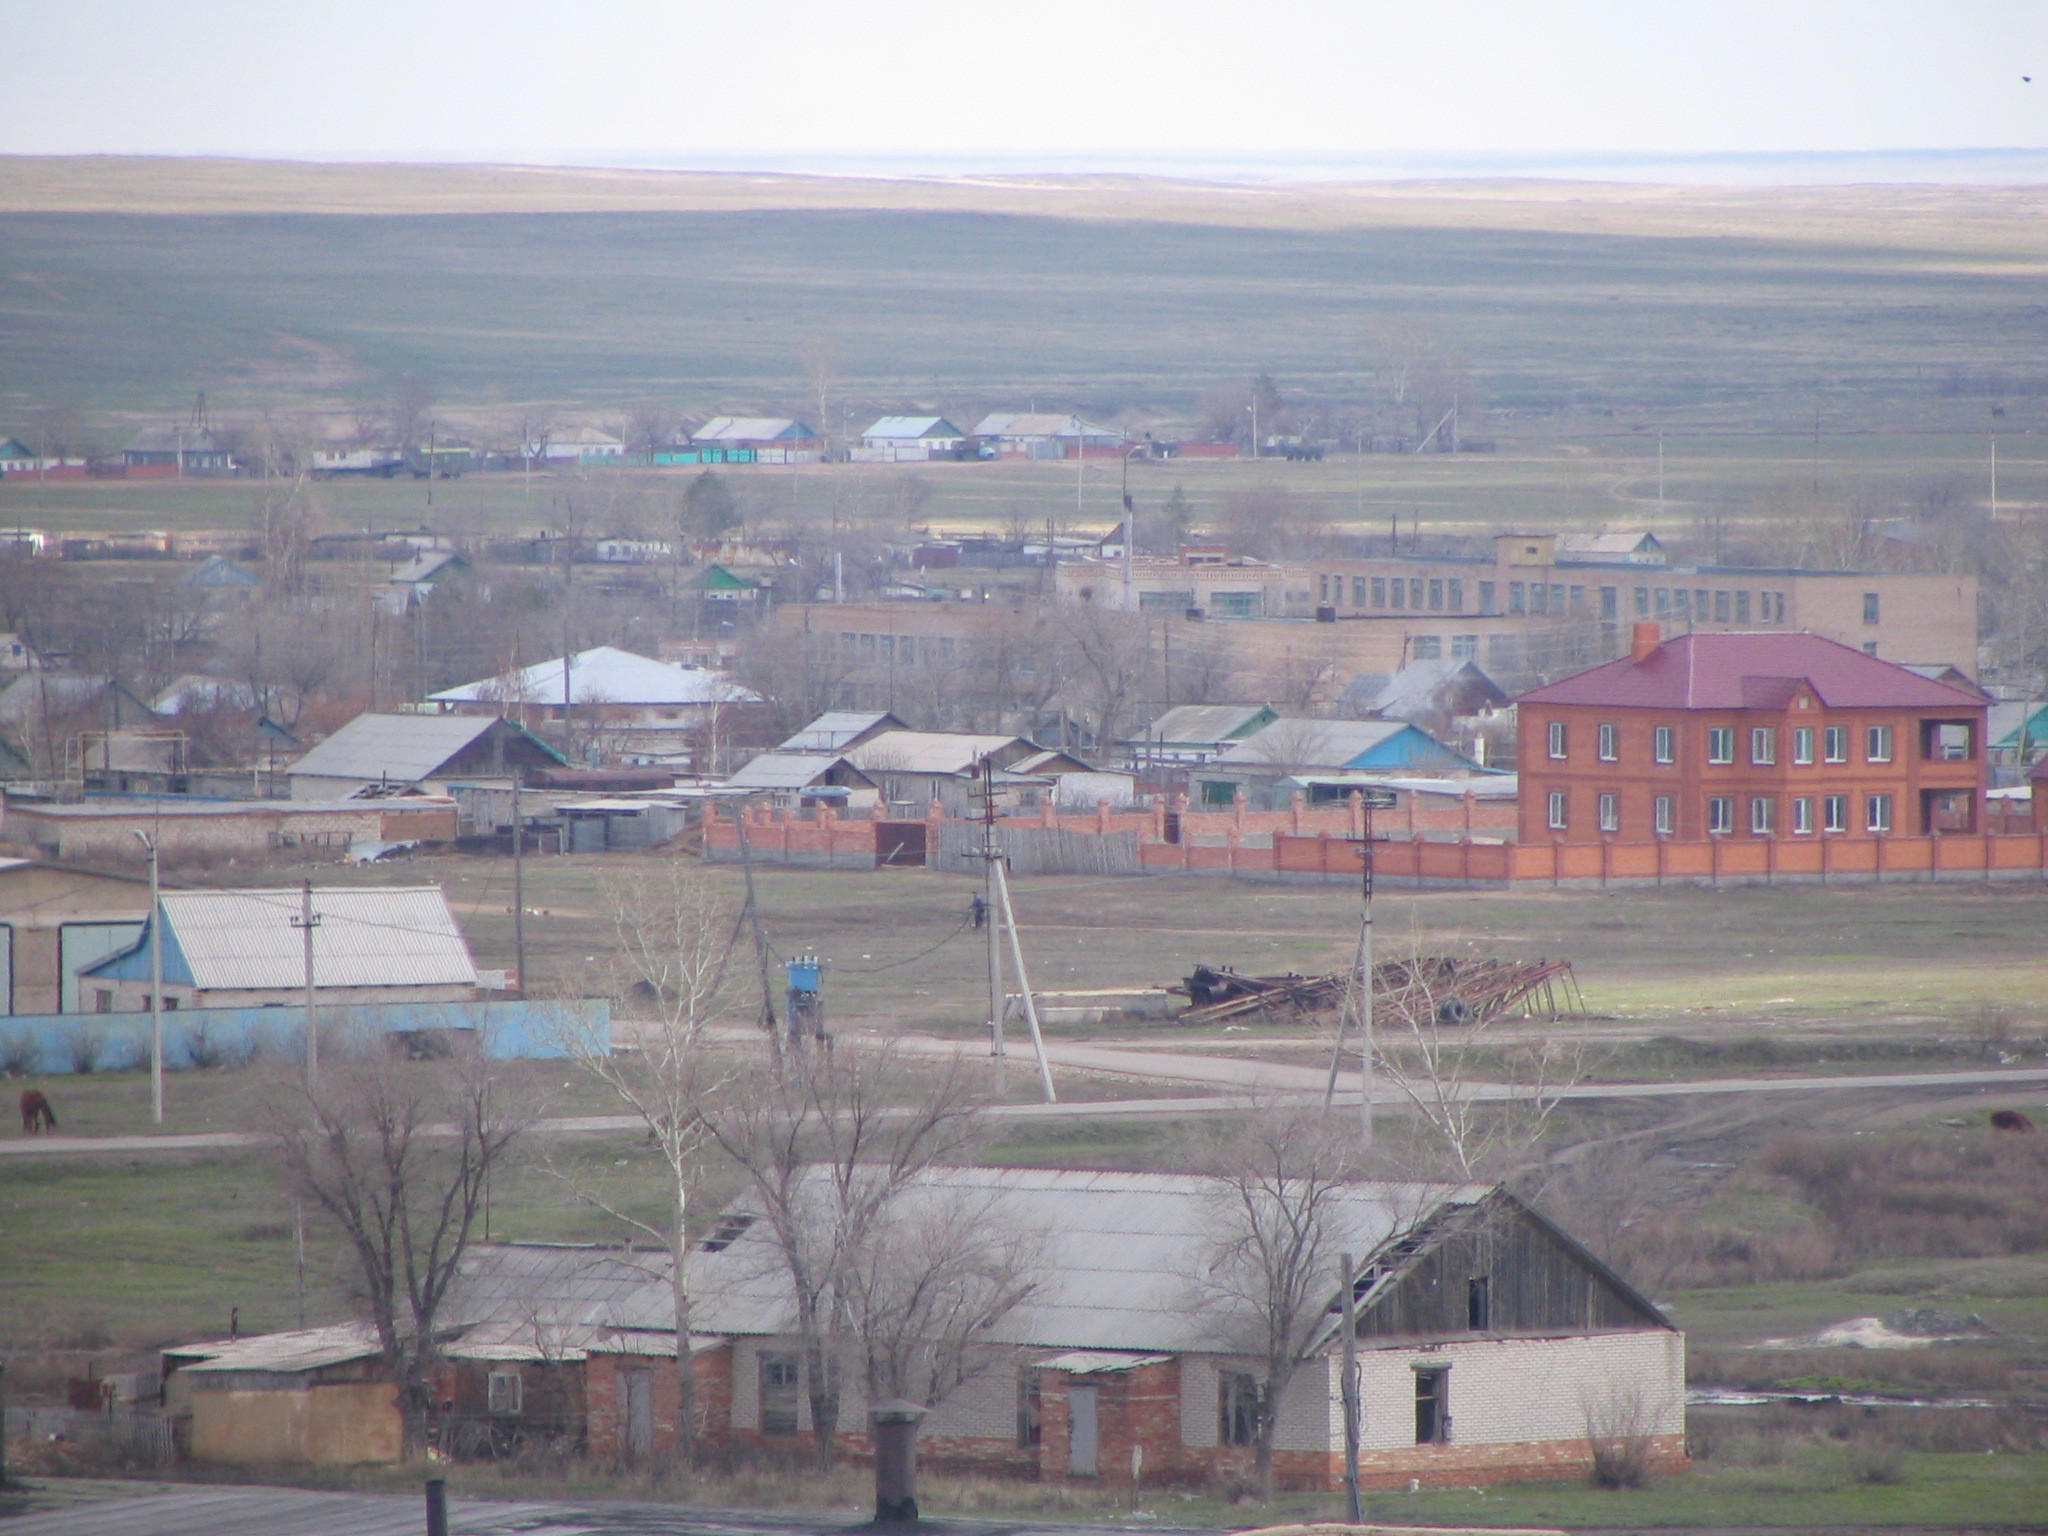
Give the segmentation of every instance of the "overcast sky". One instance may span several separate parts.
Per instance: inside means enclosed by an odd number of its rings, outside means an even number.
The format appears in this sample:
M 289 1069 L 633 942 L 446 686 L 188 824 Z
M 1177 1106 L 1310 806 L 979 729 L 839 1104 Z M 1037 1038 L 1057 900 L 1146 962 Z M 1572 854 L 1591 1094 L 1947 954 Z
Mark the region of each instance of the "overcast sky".
M 1301 168 L 1515 169 L 1673 157 L 2048 147 L 2048 0 L 1236 0 L 1003 0 L 886 0 L 721 0 L 0 0 L 0 32 L 10 64 L 0 81 L 0 152 L 208 154 L 326 159 L 512 160 L 547 163 L 964 167 Z

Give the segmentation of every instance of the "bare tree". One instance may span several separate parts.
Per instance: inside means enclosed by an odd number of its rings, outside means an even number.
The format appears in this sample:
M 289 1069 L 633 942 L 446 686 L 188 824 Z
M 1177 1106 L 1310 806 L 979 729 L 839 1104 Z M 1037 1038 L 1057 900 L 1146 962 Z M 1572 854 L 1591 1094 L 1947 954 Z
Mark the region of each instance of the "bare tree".
M 678 1383 L 678 1456 L 685 1467 L 693 1462 L 699 1423 L 689 1343 L 691 1304 L 686 1270 L 691 1203 L 701 1184 L 703 1154 L 709 1135 L 700 1107 L 731 1081 L 731 1068 L 714 1063 L 708 1049 L 710 1027 L 726 1017 L 726 963 L 734 931 L 732 911 L 702 867 L 675 859 L 632 869 L 607 885 L 614 948 L 607 990 L 639 1015 L 619 1030 L 630 1035 L 629 1049 L 614 1053 L 606 1042 L 572 1034 L 565 1042 L 573 1058 L 641 1121 L 663 1164 L 669 1198 L 664 1220 L 645 1221 L 594 1191 L 579 1185 L 578 1197 L 638 1231 L 667 1256 L 673 1303 Z
M 1262 1498 L 1272 1495 L 1275 1435 L 1289 1388 L 1327 1332 L 1331 1297 L 1337 1291 L 1341 1255 L 1351 1234 L 1342 1216 L 1347 1189 L 1359 1176 L 1359 1144 L 1354 1123 L 1334 1115 L 1267 1106 L 1211 1136 L 1193 1152 L 1197 1164 L 1213 1170 L 1216 1192 L 1210 1217 L 1211 1240 L 1203 1271 L 1195 1279 L 1195 1304 L 1215 1319 L 1220 1340 L 1257 1363 L 1256 1390 L 1251 1408 L 1255 1476 Z
M 673 410 L 657 402 L 634 407 L 625 418 L 623 437 L 627 453 L 650 456 L 667 449 L 676 435 L 680 420 Z
M 835 1456 L 842 1384 L 838 1343 L 853 1334 L 859 1273 L 888 1267 L 878 1256 L 907 1191 L 932 1168 L 965 1159 L 981 1135 L 980 1104 L 957 1057 L 924 1076 L 912 1076 L 889 1050 L 780 1054 L 703 1102 L 704 1121 L 717 1145 L 742 1171 L 791 1288 L 818 1466 L 829 1469 Z M 903 1294 L 901 1281 L 878 1282 L 876 1296 Z
M 487 1183 L 523 1129 L 512 1100 L 479 1050 L 434 1063 L 400 1061 L 381 1037 L 323 1059 L 317 1087 L 292 1074 L 259 1098 L 272 1154 L 289 1189 L 335 1227 L 351 1260 L 349 1286 L 377 1334 L 397 1395 L 405 1455 L 411 1460 L 425 1453 L 433 1406 L 432 1377 L 441 1344 L 442 1314 L 483 1208 Z

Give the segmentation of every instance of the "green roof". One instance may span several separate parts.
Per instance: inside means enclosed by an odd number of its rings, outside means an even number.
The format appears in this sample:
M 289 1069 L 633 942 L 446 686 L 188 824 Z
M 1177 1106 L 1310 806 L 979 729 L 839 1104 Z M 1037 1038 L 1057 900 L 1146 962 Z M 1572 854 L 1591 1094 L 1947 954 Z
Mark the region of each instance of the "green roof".
M 727 590 L 756 590 L 759 584 L 735 574 L 720 564 L 712 564 L 707 567 L 698 580 L 705 588 Z

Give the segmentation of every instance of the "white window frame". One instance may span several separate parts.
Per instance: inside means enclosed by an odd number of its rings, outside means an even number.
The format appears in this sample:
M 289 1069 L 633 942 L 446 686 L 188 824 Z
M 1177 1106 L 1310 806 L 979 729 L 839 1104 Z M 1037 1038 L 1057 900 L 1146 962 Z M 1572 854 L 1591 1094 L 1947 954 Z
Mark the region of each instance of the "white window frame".
M 1849 726 L 1831 725 L 1823 729 L 1823 761 L 1828 764 L 1843 764 L 1848 762 Z
M 1597 730 L 1597 756 L 1600 761 L 1615 762 L 1619 760 L 1619 734 L 1618 725 L 1611 723 L 1601 723 Z
M 1732 834 L 1734 828 L 1735 802 L 1733 796 L 1709 796 L 1707 803 L 1707 828 L 1710 835 L 1723 834 Z
M 1673 797 L 1666 795 L 1655 797 L 1653 803 L 1653 830 L 1660 835 L 1672 835 L 1675 825 Z
M 1667 725 L 1661 725 L 1654 728 L 1653 737 L 1653 755 L 1656 763 L 1669 765 L 1675 761 L 1675 729 Z
M 1548 797 L 1548 829 L 1556 831 L 1566 829 L 1568 824 L 1568 796 L 1565 790 L 1552 790 Z
M 1828 833 L 1847 833 L 1849 823 L 1849 796 L 1837 794 L 1822 797 L 1822 831 Z
M 1894 759 L 1896 742 L 1894 727 L 1889 724 L 1873 724 L 1866 727 L 1866 761 L 1872 763 L 1891 763 Z
M 1888 793 L 1866 795 L 1866 831 L 1873 834 L 1889 834 L 1893 829 L 1893 796 Z
M 1566 760 L 1568 756 L 1568 733 L 1566 721 L 1549 721 L 1547 733 L 1548 754 L 1551 760 Z
M 1598 806 L 1598 820 L 1599 830 L 1605 833 L 1619 832 L 1620 808 L 1620 795 L 1615 792 L 1604 792 L 1599 795 Z
M 1776 799 L 1769 796 L 1757 796 L 1750 799 L 1750 833 L 1754 836 L 1775 836 L 1776 818 Z
M 1812 797 L 1793 797 L 1792 804 L 1793 810 L 1791 831 L 1795 835 L 1811 835 L 1814 829 L 1813 802 Z
M 1735 729 L 1731 727 L 1710 727 L 1707 733 L 1708 747 L 1707 760 L 1710 765 L 1730 765 L 1734 764 L 1735 738 Z
M 1807 767 L 1815 762 L 1815 750 L 1814 729 L 1810 727 L 1794 727 L 1791 733 L 1792 764 Z
M 1750 761 L 1752 766 L 1775 766 L 1777 759 L 1777 732 L 1775 727 L 1763 726 L 1750 728 Z

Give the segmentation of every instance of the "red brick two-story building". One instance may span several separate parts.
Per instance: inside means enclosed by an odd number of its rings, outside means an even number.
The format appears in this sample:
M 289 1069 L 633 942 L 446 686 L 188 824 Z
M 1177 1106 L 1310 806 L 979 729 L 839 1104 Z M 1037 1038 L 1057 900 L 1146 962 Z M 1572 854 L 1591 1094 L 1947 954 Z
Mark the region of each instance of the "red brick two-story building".
M 1883 837 L 1976 832 L 1985 786 L 1985 697 L 1818 636 L 1798 633 L 1695 633 L 1664 642 L 1655 623 L 1636 624 L 1632 654 L 1524 694 L 1519 703 L 1520 837 L 1523 842 L 1628 843 Z

